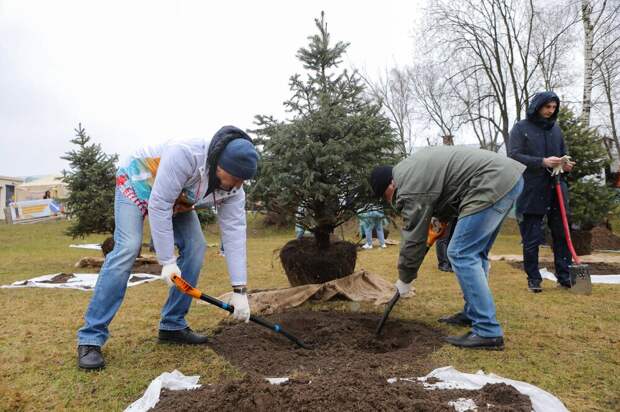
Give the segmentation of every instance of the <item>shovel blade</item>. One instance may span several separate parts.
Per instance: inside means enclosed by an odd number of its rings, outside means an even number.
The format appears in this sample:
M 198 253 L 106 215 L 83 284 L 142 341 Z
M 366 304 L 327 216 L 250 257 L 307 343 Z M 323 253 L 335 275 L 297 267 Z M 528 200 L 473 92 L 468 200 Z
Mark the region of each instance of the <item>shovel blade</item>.
M 399 299 L 400 298 L 400 294 L 397 290 L 396 292 L 390 301 L 387 303 L 386 308 L 382 317 L 379 323 L 376 328 L 375 335 L 378 336 L 380 335 L 383 328 L 388 317 L 394 306 Z
M 588 265 L 582 264 L 578 265 L 573 265 L 569 266 L 569 270 L 571 283 L 571 292 L 577 294 L 591 295 L 592 289 L 592 285 L 590 273 Z

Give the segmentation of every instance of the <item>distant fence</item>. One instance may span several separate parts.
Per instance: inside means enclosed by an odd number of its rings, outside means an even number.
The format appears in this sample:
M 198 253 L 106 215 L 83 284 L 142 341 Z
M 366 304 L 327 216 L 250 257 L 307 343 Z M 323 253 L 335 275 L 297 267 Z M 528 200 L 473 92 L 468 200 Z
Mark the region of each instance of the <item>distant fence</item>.
M 34 200 L 14 202 L 4 209 L 5 221 L 9 224 L 32 223 L 54 219 L 64 218 L 64 210 L 62 205 L 59 201 L 52 199 L 41 199 L 39 200 Z

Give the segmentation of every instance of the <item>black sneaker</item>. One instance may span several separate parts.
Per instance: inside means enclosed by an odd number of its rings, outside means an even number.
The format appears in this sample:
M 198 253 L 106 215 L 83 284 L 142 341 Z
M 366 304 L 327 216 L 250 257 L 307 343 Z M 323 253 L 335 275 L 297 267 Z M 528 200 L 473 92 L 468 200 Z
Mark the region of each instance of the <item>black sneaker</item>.
M 502 336 L 496 337 L 481 337 L 472 332 L 469 332 L 462 336 L 449 336 L 443 339 L 447 342 L 455 346 L 463 348 L 475 349 L 498 350 L 504 350 L 504 341 Z
M 105 361 L 101 351 L 101 347 L 92 345 L 79 345 L 77 350 L 78 352 L 78 367 L 82 369 L 89 370 L 96 370 L 101 369 L 105 367 Z
M 541 286 L 541 282 L 536 281 L 532 281 L 528 280 L 528 290 L 533 293 L 539 293 L 543 291 Z
M 453 315 L 443 317 L 439 319 L 438 318 L 438 322 L 444 323 L 455 326 L 469 327 L 472 326 L 472 322 L 463 312 L 459 312 Z
M 207 336 L 201 335 L 194 332 L 188 327 L 181 330 L 159 330 L 159 343 L 183 344 L 198 345 L 202 344 L 206 344 L 208 340 Z

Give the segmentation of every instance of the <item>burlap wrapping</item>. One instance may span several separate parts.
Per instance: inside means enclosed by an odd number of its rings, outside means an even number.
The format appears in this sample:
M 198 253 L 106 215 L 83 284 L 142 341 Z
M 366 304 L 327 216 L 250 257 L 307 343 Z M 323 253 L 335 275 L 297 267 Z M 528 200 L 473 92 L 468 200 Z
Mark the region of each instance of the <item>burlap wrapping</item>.
M 287 288 L 249 291 L 249 300 L 252 313 L 257 314 L 268 314 L 299 306 L 310 300 L 319 301 L 326 301 L 338 299 L 359 302 L 369 302 L 379 305 L 387 303 L 395 293 L 394 285 L 377 275 L 372 274 L 362 270 L 343 278 L 320 284 L 313 284 Z M 219 297 L 222 301 L 228 302 L 231 292 Z M 407 297 L 415 295 L 415 288 L 412 287 L 412 293 Z

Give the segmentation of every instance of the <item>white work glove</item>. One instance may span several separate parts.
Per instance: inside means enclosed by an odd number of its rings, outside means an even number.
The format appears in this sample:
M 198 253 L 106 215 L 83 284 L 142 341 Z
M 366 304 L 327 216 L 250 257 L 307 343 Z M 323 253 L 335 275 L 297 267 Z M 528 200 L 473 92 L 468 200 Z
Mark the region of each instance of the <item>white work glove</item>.
M 239 293 L 233 292 L 233 293 L 228 303 L 234 307 L 234 312 L 231 314 L 233 318 L 240 321 L 249 322 L 250 316 L 250 309 L 248 299 L 246 293 Z
M 170 286 L 175 286 L 174 282 L 172 280 L 172 276 L 176 274 L 177 276 L 182 277 L 181 275 L 181 271 L 178 266 L 174 263 L 172 264 L 168 264 L 163 266 L 161 274 L 161 278 Z
M 562 173 L 564 173 L 564 167 L 567 163 L 571 163 L 570 162 L 571 157 L 567 155 L 560 157 L 561 163 L 553 168 L 551 174 L 553 176 L 558 175 Z
M 409 294 L 411 290 L 411 283 L 406 283 L 398 279 L 396 283 L 395 282 L 395 286 L 399 293 L 401 297 Z

